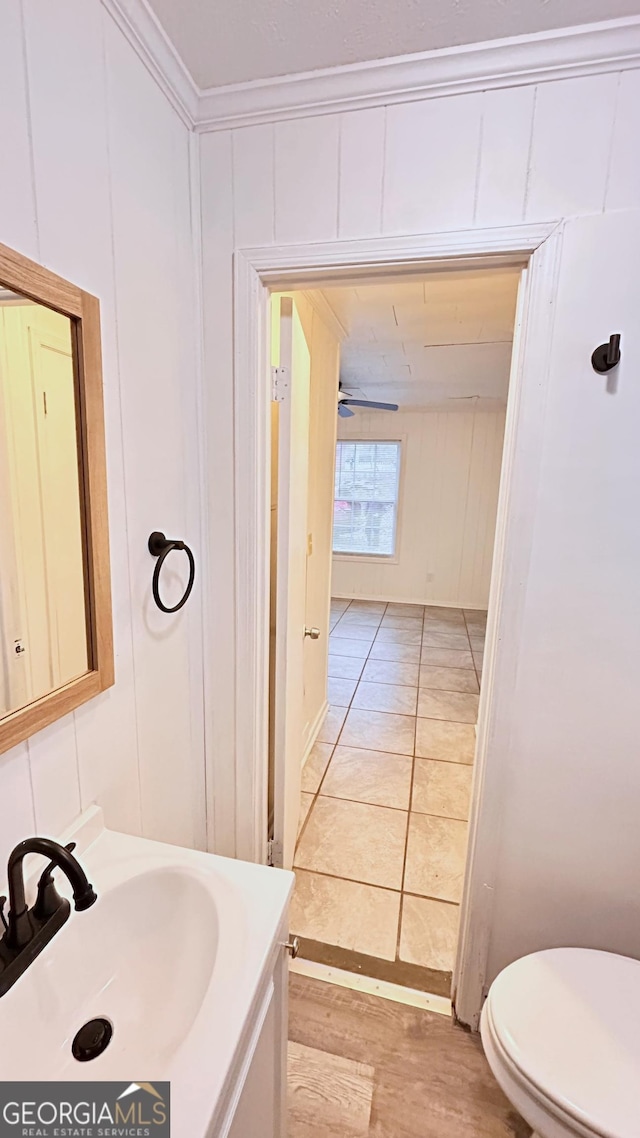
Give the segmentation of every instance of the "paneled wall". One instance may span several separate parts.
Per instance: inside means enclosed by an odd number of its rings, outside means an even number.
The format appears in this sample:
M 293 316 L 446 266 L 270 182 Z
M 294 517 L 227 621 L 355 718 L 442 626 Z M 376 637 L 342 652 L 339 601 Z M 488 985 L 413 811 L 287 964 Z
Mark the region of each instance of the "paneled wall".
M 205 844 L 201 616 L 202 577 L 187 608 L 172 618 L 158 612 L 150 597 L 153 562 L 145 546 L 149 533 L 157 528 L 192 541 L 199 566 L 199 482 L 195 385 L 198 327 L 195 302 L 189 133 L 98 0 L 58 0 L 53 4 L 0 0 L 0 148 L 4 157 L 0 182 L 0 240 L 96 294 L 101 300 L 116 666 L 116 686 L 0 758 L 0 868 L 14 842 L 32 833 L 56 834 L 93 801 L 104 806 L 108 826 L 197 847 Z
M 207 388 L 205 414 L 212 457 L 210 481 L 231 487 L 233 475 L 232 299 L 232 255 L 235 247 L 428 232 L 554 220 L 637 207 L 640 200 L 640 158 L 630 141 L 640 130 L 640 71 L 629 71 L 429 99 L 389 107 L 316 116 L 205 135 L 201 138 Z M 489 978 L 512 957 L 547 943 L 590 942 L 619 951 L 626 946 L 608 915 L 629 907 L 627 847 L 619 844 L 619 808 L 601 810 L 602 788 L 626 784 L 628 741 L 617 733 L 610 751 L 620 755 L 617 782 L 579 779 L 567 759 L 566 707 L 575 707 L 584 669 L 584 653 L 571 654 L 571 636 L 562 641 L 562 663 L 550 687 L 545 636 L 549 613 L 539 603 L 556 586 L 552 551 L 532 562 L 530 579 L 521 584 L 534 599 L 519 646 L 523 667 L 517 706 L 506 708 L 491 742 L 512 764 L 499 787 L 505 818 L 491 936 Z M 214 499 L 217 545 L 213 635 L 232 649 L 233 523 L 228 494 Z M 220 669 L 212 712 L 219 726 L 219 742 L 232 754 L 233 686 L 231 668 Z M 568 454 L 577 428 L 576 403 L 550 402 L 544 435 L 564 438 Z M 589 730 L 586 719 L 580 737 L 580 764 L 595 772 L 603 761 L 598 732 Z M 563 512 L 558 481 L 548 475 L 535 532 L 546 533 L 543 511 Z M 625 690 L 625 655 L 608 654 L 608 681 Z M 590 590 L 581 595 L 579 574 L 567 587 L 571 607 L 591 611 Z M 607 903 L 593 872 L 579 867 L 594 864 L 594 825 L 598 834 L 599 880 L 607 882 Z M 224 800 L 232 803 L 236 774 L 229 770 Z M 544 754 L 536 745 L 539 716 L 544 715 Z M 234 837 L 227 826 L 227 850 L 234 850 Z M 574 500 L 567 500 L 567 516 L 573 517 Z M 567 867 L 559 890 L 558 866 Z M 564 611 L 558 594 L 556 616 Z M 629 811 L 624 824 L 633 832 Z M 553 803 L 552 820 L 544 811 Z
M 402 446 L 402 466 L 399 490 L 397 548 L 395 557 L 388 560 L 333 556 L 332 593 L 341 597 L 486 608 L 488 603 L 504 430 L 505 412 L 484 410 L 465 412 L 433 410 L 391 413 L 358 411 L 352 419 L 340 420 L 338 434 L 343 439 L 400 439 Z

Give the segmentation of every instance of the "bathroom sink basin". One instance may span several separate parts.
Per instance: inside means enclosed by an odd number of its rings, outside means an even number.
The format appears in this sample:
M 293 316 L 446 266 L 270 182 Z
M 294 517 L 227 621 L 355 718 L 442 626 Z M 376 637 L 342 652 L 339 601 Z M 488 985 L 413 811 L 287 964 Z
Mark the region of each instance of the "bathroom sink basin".
M 5 1079 L 21 1079 L 28 1061 L 30 1071 L 41 1070 L 47 1079 L 116 1078 L 136 1051 L 149 1065 L 168 1058 L 188 1034 L 212 979 L 218 945 L 218 913 L 212 896 L 198 876 L 186 869 L 169 867 L 144 872 L 98 895 L 100 903 L 81 916 L 73 914 L 48 949 L 0 1004 L 0 1068 Z M 80 1066 L 71 1053 L 72 1039 L 83 1024 L 95 1017 L 105 1018 L 115 1026 L 112 1041 L 98 1061 Z M 30 1020 L 38 1025 L 38 1033 L 22 1040 L 17 1026 Z
M 175 1134 L 210 1135 L 211 1111 L 232 1069 L 254 995 L 265 972 L 294 877 L 258 866 L 110 832 L 102 827 L 100 811 L 93 807 L 80 829 L 69 835 L 77 841 L 76 853 L 98 895 L 98 902 L 84 913 L 72 912 L 68 921 L 7 994 L 0 999 L 0 1068 L 3 1080 L 171 1080 Z M 106 1048 L 90 1062 L 77 1062 L 72 1053 L 72 1041 L 82 1025 L 97 1017 L 107 1020 L 114 1030 Z M 65 877 L 55 875 L 60 892 L 70 895 Z M 34 875 L 43 867 L 34 861 Z

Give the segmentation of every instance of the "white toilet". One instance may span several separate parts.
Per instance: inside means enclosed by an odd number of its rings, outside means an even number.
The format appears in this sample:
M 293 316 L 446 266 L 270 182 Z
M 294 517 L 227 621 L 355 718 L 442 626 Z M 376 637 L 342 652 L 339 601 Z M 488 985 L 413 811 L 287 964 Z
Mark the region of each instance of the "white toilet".
M 640 961 L 596 950 L 567 948 L 542 951 L 520 959 L 506 968 L 492 984 L 482 1013 L 481 1032 L 486 1057 L 496 1078 L 509 1100 L 534 1130 L 536 1138 L 640 1138 Z

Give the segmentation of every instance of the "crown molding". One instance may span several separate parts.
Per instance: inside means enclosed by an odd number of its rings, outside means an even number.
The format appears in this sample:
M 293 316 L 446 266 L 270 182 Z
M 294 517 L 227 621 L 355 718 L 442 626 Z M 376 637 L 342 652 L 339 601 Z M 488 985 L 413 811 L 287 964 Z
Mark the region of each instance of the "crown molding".
M 497 40 L 270 79 L 200 90 L 196 130 L 206 132 L 309 116 L 414 101 L 421 99 L 575 77 L 640 66 L 640 17 L 630 17 L 553 31 Z
M 102 0 L 103 7 L 111 16 L 180 117 L 190 129 L 194 129 L 199 116 L 200 92 L 169 38 L 145 0 Z
M 414 101 L 428 98 L 577 77 L 640 67 L 640 16 L 625 18 L 362 63 L 201 90 L 197 86 L 146 0 L 101 0 L 103 4 L 186 125 L 201 133 L 304 117 Z

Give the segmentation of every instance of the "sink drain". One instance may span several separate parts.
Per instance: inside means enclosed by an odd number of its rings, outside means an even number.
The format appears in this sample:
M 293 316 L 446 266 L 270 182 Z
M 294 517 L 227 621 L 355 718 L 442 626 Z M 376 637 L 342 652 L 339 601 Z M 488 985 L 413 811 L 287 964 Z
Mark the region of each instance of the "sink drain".
M 75 1036 L 72 1045 L 72 1053 L 75 1059 L 81 1062 L 89 1061 L 97 1057 L 106 1049 L 113 1035 L 113 1025 L 106 1019 L 101 1017 L 90 1020 L 81 1027 Z

